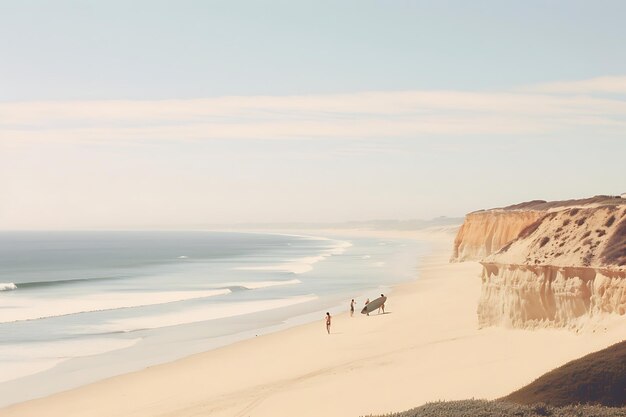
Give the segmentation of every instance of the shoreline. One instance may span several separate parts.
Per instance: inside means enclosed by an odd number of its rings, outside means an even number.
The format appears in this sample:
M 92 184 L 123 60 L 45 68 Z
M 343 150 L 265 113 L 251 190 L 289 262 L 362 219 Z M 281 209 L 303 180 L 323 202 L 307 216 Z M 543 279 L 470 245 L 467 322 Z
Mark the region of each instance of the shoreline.
M 353 318 L 347 312 L 335 315 L 331 335 L 327 335 L 322 321 L 302 324 L 160 365 L 115 377 L 43 398 L 16 404 L 0 410 L 0 416 L 44 415 L 49 416 L 189 416 L 198 414 L 216 416 L 269 416 L 295 414 L 302 416 L 354 416 L 399 411 L 417 406 L 429 401 L 471 398 L 496 398 L 524 385 L 545 372 L 570 360 L 620 340 L 626 329 L 623 323 L 609 323 L 603 334 L 575 333 L 565 330 L 509 330 L 498 328 L 477 329 L 476 304 L 480 292 L 479 263 L 448 264 L 453 235 L 432 232 L 408 232 L 401 235 L 429 241 L 432 246 L 419 265 L 418 277 L 410 282 L 393 286 L 387 305 L 388 314 L 361 316 L 358 311 Z M 394 232 L 374 232 L 367 235 L 400 237 Z
M 0 383 L 0 410 L 15 405 L 69 391 L 118 376 L 139 371 L 146 368 L 174 362 L 196 354 L 210 351 L 245 340 L 281 331 L 315 321 L 328 310 L 335 314 L 345 310 L 345 295 L 339 302 L 334 295 L 335 300 L 329 304 L 327 299 L 322 305 L 315 305 L 315 311 L 297 304 L 283 308 L 291 312 L 282 318 L 271 310 L 262 312 L 264 317 L 255 316 L 258 323 L 256 327 L 251 327 L 231 333 L 220 333 L 216 336 L 208 336 L 197 338 L 181 327 L 196 326 L 198 332 L 203 332 L 202 323 L 185 323 L 181 326 L 169 326 L 181 329 L 170 336 L 157 335 L 162 345 L 177 346 L 172 352 L 158 352 L 160 348 L 145 342 L 141 337 L 133 339 L 130 347 L 121 351 L 115 349 L 92 355 L 81 355 L 67 359 L 59 358 L 53 366 L 18 378 Z M 206 232 L 287 236 L 331 242 L 333 246 L 318 253 L 280 263 L 275 268 L 290 267 L 301 261 L 307 265 L 316 263 L 328 257 L 340 254 L 354 242 L 368 238 L 385 239 L 408 242 L 407 236 L 386 235 L 378 236 L 371 233 L 361 233 L 350 230 L 307 230 L 303 232 L 264 230 L 245 231 L 211 230 Z M 358 300 L 364 301 L 366 296 L 372 296 L 371 289 L 358 287 L 351 295 Z M 388 292 L 390 287 L 406 281 L 406 277 L 394 283 L 382 283 L 378 292 Z M 357 251 L 364 251 L 362 242 L 357 245 Z M 235 322 L 238 316 L 223 319 Z M 54 357 L 55 353 L 49 351 L 46 357 Z M 239 316 L 248 320 L 249 314 L 244 314 Z M 402 253 L 416 253 L 411 250 Z M 422 244 L 418 238 L 416 242 Z

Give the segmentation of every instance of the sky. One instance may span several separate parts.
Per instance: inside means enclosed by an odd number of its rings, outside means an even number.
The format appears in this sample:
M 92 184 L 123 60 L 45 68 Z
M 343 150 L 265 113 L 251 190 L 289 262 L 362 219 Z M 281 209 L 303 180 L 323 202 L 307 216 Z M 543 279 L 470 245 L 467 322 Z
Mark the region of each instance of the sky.
M 0 230 L 187 228 L 244 222 L 329 222 L 375 219 L 427 219 L 439 216 L 461 217 L 468 212 L 535 199 L 556 200 L 626 192 L 626 29 L 626 3 L 619 1 L 225 1 L 0 1 L 0 122 Z

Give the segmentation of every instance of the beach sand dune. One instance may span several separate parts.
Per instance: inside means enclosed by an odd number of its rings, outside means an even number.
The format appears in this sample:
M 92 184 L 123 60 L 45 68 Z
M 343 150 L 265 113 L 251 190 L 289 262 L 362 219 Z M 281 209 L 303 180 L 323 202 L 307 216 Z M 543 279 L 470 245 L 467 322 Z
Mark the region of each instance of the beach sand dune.
M 285 415 L 339 417 L 379 414 L 412 408 L 427 401 L 501 397 L 527 384 L 542 374 L 573 359 L 620 341 L 626 333 L 626 321 L 619 317 L 592 331 L 575 332 L 561 329 L 511 330 L 494 327 L 479 329 L 476 310 L 481 288 L 481 265 L 475 262 L 448 264 L 453 238 L 450 234 L 415 234 L 415 238 L 427 238 L 433 242 L 433 251 L 423 262 L 414 282 L 396 287 L 388 296 L 385 315 L 342 314 L 334 317 L 331 335 L 326 334 L 323 313 L 317 322 L 248 340 L 171 363 L 120 376 L 46 398 L 15 405 L 0 411 L 2 417 L 31 416 L 63 417 L 114 416 L 142 417 L 147 416 L 280 416 Z

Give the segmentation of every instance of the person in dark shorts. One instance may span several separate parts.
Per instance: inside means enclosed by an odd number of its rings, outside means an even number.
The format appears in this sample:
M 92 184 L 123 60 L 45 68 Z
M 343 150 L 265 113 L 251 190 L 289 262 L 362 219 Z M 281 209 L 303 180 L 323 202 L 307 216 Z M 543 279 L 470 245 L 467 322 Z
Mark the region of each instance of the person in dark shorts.
M 352 298 L 350 305 L 350 316 L 352 317 L 354 315 L 355 307 L 354 308 L 355 304 L 354 298 L 353 300 Z
M 331 322 L 331 316 L 329 312 L 327 312 L 326 315 L 326 326 L 328 334 L 330 334 Z

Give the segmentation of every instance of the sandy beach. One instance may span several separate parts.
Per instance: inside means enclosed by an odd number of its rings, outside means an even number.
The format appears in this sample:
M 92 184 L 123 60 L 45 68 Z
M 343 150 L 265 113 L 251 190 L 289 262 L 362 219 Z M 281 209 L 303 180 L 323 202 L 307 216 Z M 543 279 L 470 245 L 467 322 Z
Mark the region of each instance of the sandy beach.
M 622 340 L 626 331 L 626 322 L 618 319 L 579 332 L 551 329 L 529 330 L 513 330 L 496 327 L 479 329 L 476 311 L 480 290 L 480 266 L 477 262 L 449 263 L 452 247 L 453 233 L 414 233 L 412 237 L 432 241 L 432 252 L 420 262 L 415 281 L 394 288 L 389 295 L 385 314 L 371 316 L 342 314 L 333 317 L 332 334 L 326 334 L 323 314 L 316 322 L 248 340 L 171 363 L 116 377 L 66 392 L 0 409 L 0 416 L 45 416 L 50 417 L 125 416 L 280 416 L 285 415 L 339 417 L 356 416 L 405 410 L 429 401 L 471 398 L 498 398 L 530 382 L 542 374 L 568 361 Z

